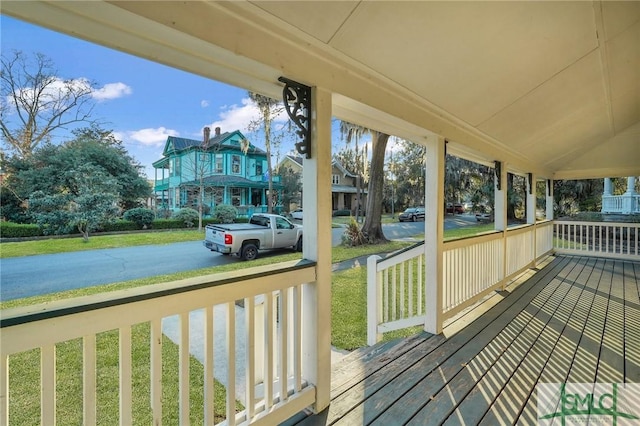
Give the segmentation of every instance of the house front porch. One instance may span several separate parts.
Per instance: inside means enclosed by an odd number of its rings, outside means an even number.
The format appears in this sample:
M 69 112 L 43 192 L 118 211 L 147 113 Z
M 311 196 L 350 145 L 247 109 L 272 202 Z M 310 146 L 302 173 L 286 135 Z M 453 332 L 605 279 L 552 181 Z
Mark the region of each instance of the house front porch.
M 548 258 L 541 269 L 527 271 L 502 292 L 496 293 L 477 308 L 462 315 L 447 324 L 442 335 L 421 334 L 399 341 L 382 343 L 351 354 L 333 368 L 330 406 L 320 414 L 310 417 L 296 416 L 285 424 L 318 425 L 483 424 L 537 424 L 537 385 L 544 383 L 640 383 L 640 336 L 636 326 L 640 320 L 640 262 L 590 257 L 562 255 Z M 619 404 L 618 412 L 628 412 L 634 408 Z

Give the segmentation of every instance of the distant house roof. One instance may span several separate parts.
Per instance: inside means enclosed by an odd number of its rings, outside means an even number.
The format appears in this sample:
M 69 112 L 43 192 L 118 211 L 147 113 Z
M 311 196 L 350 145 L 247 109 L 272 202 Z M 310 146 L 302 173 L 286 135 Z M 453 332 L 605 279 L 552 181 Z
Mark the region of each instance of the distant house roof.
M 215 150 L 220 149 L 241 151 L 243 147 L 240 141 L 247 141 L 248 145 L 247 153 L 261 154 L 266 155 L 266 152 L 250 143 L 238 129 L 232 132 L 217 133 L 210 137 L 205 147 L 203 147 L 203 141 L 173 136 L 168 137 L 164 147 L 163 155 L 167 156 L 171 154 L 194 149 L 200 149 Z
M 287 158 L 301 166 L 303 165 L 303 158 L 298 156 L 287 155 L 285 158 Z
M 347 170 L 338 160 L 334 159 L 332 162 L 332 167 L 335 167 L 339 169 L 344 175 L 344 176 L 353 177 L 357 177 L 357 175 Z
M 286 155 L 281 162 L 280 165 L 281 166 L 286 162 L 291 162 L 297 165 L 301 168 L 303 167 L 303 158 L 298 156 Z M 356 177 L 356 175 L 347 170 L 338 160 L 334 159 L 332 161 L 332 167 L 338 168 L 345 176 L 352 177 Z

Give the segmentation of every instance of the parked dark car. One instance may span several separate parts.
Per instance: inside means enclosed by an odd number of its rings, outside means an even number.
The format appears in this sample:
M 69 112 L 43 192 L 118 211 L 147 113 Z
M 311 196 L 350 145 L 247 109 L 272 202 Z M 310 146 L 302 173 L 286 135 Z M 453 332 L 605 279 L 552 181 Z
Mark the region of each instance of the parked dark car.
M 462 214 L 466 211 L 463 205 L 459 203 L 454 203 L 456 204 L 451 203 L 447 203 L 446 208 L 446 213 L 457 214 Z
M 404 212 L 400 213 L 398 217 L 400 222 L 409 221 L 425 220 L 425 209 L 422 207 L 414 207 L 412 208 L 407 208 Z

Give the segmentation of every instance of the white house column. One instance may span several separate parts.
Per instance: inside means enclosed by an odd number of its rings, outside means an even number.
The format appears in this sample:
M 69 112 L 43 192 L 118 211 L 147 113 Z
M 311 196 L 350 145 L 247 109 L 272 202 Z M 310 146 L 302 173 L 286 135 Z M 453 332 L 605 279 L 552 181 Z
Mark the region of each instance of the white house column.
M 623 204 L 623 213 L 627 214 L 631 214 L 635 212 L 636 207 L 635 202 L 636 202 L 635 183 L 635 176 L 627 177 L 627 189 L 624 195 Z
M 312 92 L 311 143 L 311 159 L 304 158 L 303 177 L 303 216 L 304 220 L 303 257 L 317 262 L 316 271 L 316 281 L 305 285 L 303 289 L 303 315 L 302 326 L 303 336 L 302 373 L 304 378 L 316 386 L 316 403 L 314 410 L 319 413 L 330 404 L 331 372 L 331 218 L 331 106 L 332 102 L 331 93 L 323 89 L 313 87 Z
M 604 191 L 603 195 L 608 195 L 608 196 L 612 195 L 612 183 L 611 178 L 604 178 Z
M 554 220 L 554 207 L 553 184 L 553 179 L 547 179 L 546 188 L 546 220 Z
M 439 335 L 442 331 L 443 265 L 443 240 L 444 218 L 444 193 L 445 139 L 440 136 L 429 137 L 426 148 L 425 209 L 425 300 L 426 309 L 425 331 Z
M 611 212 L 610 204 L 611 200 L 610 198 L 612 195 L 612 183 L 611 178 L 604 178 L 604 188 L 603 192 L 602 199 L 601 213 L 607 213 Z

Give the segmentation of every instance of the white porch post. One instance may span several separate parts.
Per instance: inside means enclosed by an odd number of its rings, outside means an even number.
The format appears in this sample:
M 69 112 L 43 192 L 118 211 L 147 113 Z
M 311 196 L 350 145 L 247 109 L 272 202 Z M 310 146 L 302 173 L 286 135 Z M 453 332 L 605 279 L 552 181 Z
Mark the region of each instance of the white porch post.
M 506 163 L 502 161 L 498 176 L 498 170 L 495 171 L 494 182 L 494 224 L 496 230 L 506 231 L 507 227 L 507 178 Z
M 507 207 L 508 203 L 507 192 L 507 164 L 503 161 L 501 161 L 499 170 L 495 169 L 494 178 L 494 226 L 496 230 L 502 231 L 502 247 L 501 270 L 501 280 L 503 280 L 502 288 L 504 291 L 507 268 Z
M 444 183 L 445 139 L 440 136 L 433 136 L 427 141 L 426 160 L 425 201 L 425 296 L 426 317 L 424 330 L 430 333 L 437 334 L 442 333 L 443 261 L 444 198 Z
M 624 195 L 623 204 L 623 213 L 628 214 L 633 214 L 636 208 L 635 201 L 635 194 L 636 196 L 635 189 L 635 176 L 628 176 L 627 179 L 627 189 Z
M 612 195 L 612 185 L 611 178 L 604 178 L 604 191 L 603 195 L 609 196 Z
M 320 412 L 329 405 L 330 399 L 331 371 L 331 212 L 331 93 L 323 89 L 312 87 L 311 145 L 311 159 L 304 159 L 303 176 L 304 233 L 303 246 L 303 258 L 317 261 L 316 272 L 316 281 L 305 285 L 303 291 L 302 321 L 303 333 L 303 352 L 302 371 L 303 377 L 316 386 L 316 403 L 313 410 Z
M 553 184 L 553 179 L 547 179 L 546 184 L 546 220 L 554 220 L 554 207 Z
M 526 181 L 527 191 L 526 195 L 527 201 L 527 205 L 526 220 L 527 224 L 536 224 L 536 176 L 533 174 L 528 174 Z
M 611 209 L 610 208 L 610 198 L 612 195 L 612 185 L 611 178 L 604 178 L 604 188 L 603 192 L 602 199 L 601 213 L 609 213 Z

